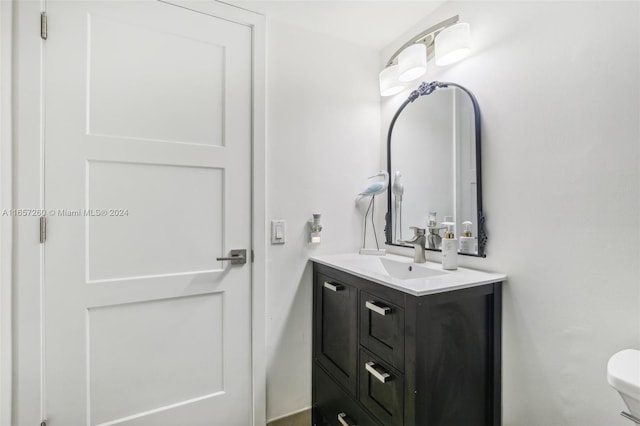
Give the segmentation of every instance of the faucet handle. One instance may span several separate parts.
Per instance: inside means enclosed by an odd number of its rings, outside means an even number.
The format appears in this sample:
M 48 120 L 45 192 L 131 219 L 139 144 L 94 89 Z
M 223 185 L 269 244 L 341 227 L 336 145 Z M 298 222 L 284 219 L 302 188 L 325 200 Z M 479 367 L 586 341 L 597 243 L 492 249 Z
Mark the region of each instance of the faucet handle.
M 409 228 L 414 230 L 414 235 L 417 236 L 421 236 L 425 235 L 425 229 L 414 226 L 410 226 Z

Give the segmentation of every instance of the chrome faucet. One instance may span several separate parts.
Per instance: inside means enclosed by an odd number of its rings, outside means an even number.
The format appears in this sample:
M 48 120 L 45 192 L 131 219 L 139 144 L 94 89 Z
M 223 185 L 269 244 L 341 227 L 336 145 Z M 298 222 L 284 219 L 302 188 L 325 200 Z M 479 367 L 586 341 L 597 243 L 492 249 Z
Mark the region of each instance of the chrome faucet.
M 420 228 L 416 227 L 409 227 L 414 230 L 414 239 L 406 241 L 401 241 L 404 243 L 413 245 L 415 250 L 414 253 L 414 263 L 426 263 L 425 251 L 426 239 L 425 233 L 425 229 Z

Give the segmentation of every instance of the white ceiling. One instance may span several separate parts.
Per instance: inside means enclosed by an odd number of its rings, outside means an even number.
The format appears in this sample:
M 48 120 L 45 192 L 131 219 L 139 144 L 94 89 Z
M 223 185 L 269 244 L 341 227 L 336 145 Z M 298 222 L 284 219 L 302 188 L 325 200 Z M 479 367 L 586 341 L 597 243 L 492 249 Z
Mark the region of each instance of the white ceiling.
M 271 18 L 304 28 L 314 32 L 326 34 L 347 41 L 371 48 L 382 49 L 442 4 L 445 0 L 415 0 L 411 1 L 399 0 L 374 1 L 360 0 L 281 0 L 277 1 L 269 0 L 225 0 L 228 3 L 263 14 Z

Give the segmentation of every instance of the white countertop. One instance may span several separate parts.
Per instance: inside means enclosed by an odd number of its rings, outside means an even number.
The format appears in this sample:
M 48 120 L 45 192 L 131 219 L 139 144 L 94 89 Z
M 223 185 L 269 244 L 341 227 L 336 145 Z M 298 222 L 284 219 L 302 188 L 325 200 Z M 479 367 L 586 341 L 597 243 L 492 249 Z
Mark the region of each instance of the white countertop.
M 412 258 L 389 254 L 382 256 L 361 255 L 356 253 L 312 256 L 310 260 L 401 291 L 416 296 L 420 296 L 504 281 L 507 276 L 503 274 L 489 273 L 460 267 L 456 270 L 450 271 L 444 271 L 440 263 L 430 262 L 419 264 L 413 263 Z

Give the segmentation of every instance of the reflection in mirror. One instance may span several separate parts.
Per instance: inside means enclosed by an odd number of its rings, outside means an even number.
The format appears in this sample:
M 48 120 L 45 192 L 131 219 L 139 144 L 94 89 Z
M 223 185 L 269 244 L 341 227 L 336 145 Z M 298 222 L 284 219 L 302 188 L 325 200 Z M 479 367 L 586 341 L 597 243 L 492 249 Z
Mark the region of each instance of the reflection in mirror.
M 388 205 L 386 235 L 387 244 L 406 246 L 405 242 L 414 234 L 409 228 L 413 226 L 426 229 L 428 249 L 439 250 L 444 229 L 442 222 L 451 221 L 456 222 L 455 233 L 459 241 L 460 253 L 483 257 L 486 240 L 482 210 L 480 169 L 480 119 L 478 105 L 472 94 L 465 88 L 454 83 L 431 82 L 421 84 L 398 109 L 391 122 L 388 135 L 388 169 L 391 179 L 391 189 L 388 193 Z

